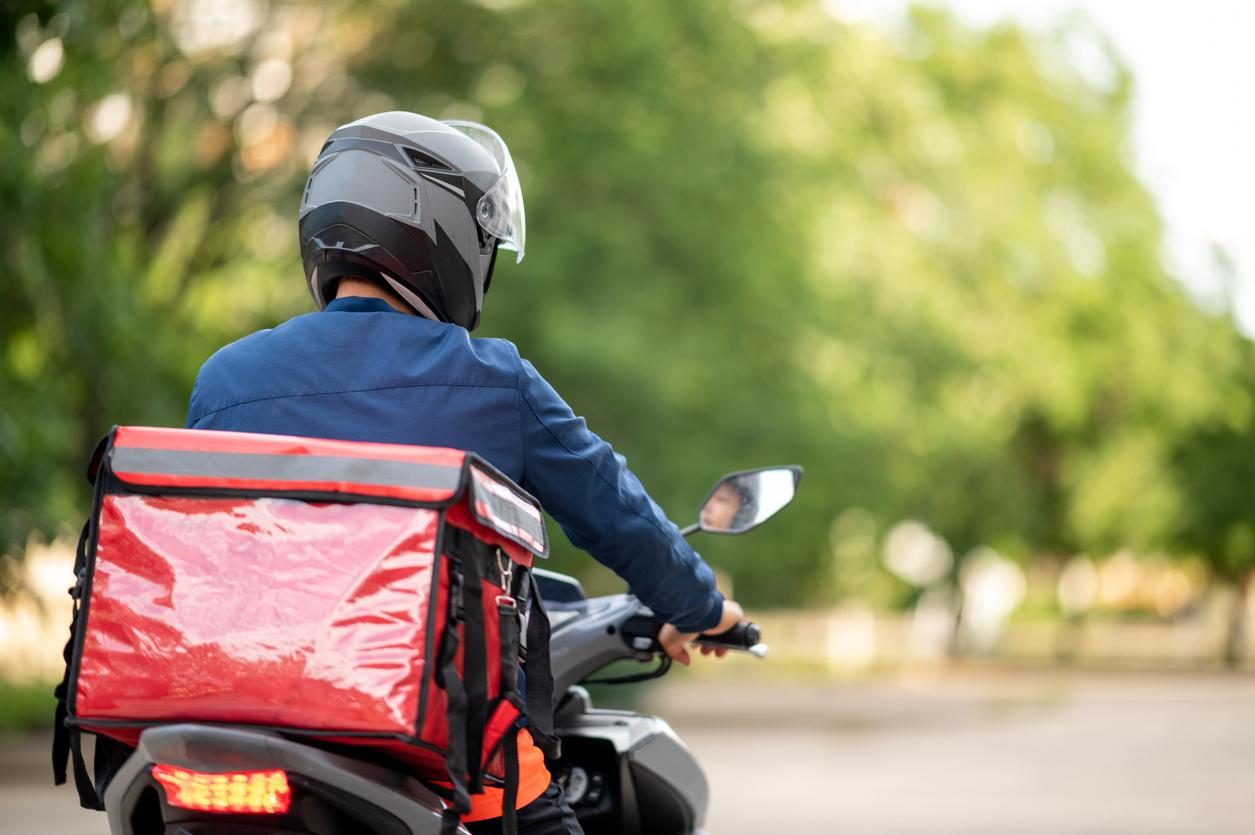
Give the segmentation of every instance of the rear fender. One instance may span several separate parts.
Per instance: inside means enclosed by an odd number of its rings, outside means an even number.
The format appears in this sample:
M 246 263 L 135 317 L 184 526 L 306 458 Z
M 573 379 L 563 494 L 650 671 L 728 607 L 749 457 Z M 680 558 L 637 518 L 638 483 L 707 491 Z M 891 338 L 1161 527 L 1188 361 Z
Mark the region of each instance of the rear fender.
M 141 735 L 137 748 L 111 781 L 104 798 L 111 834 L 120 835 L 162 835 L 167 825 L 177 821 L 187 833 L 239 831 L 273 833 L 320 831 L 333 835 L 361 832 L 363 824 L 379 835 L 439 835 L 443 805 L 434 793 L 412 777 L 398 771 L 315 748 L 270 732 L 180 723 L 148 729 Z M 200 813 L 170 806 L 149 771 L 156 762 L 206 772 L 279 769 L 287 771 L 293 792 L 292 807 L 287 815 L 259 816 Z

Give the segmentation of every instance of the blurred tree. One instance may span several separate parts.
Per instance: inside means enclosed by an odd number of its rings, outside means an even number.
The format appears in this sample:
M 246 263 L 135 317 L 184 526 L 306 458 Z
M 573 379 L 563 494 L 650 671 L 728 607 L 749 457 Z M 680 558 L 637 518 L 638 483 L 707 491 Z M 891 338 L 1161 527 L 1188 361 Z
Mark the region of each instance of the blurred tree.
M 1125 164 L 1131 79 L 1113 55 L 1105 79 L 1080 76 L 1068 45 L 1097 35 L 1080 25 L 1043 38 L 1005 27 L 973 31 L 938 11 L 917 11 L 893 35 L 836 21 L 814 0 L 736 0 L 728 4 L 638 3 L 629 14 L 611 0 L 270 3 L 259 0 L 82 0 L 1 11 L 0 219 L 9 232 L 0 320 L 0 553 L 16 553 L 31 530 L 54 531 L 84 510 L 80 464 L 113 422 L 179 423 L 196 366 L 220 344 L 309 308 L 295 245 L 295 208 L 307 166 L 334 125 L 390 107 L 487 121 L 509 139 L 527 191 L 531 239 L 525 264 L 499 263 L 482 334 L 512 338 L 592 424 L 624 452 L 663 505 L 683 522 L 722 471 L 796 460 L 808 468 L 797 504 L 758 537 L 700 543 L 750 603 L 822 603 L 854 590 L 832 571 L 874 556 L 876 532 L 909 515 L 925 520 L 962 555 L 982 543 L 1023 559 L 1044 552 L 1169 547 L 1189 502 L 1177 468 L 1177 440 L 1232 413 L 1234 395 L 1215 381 L 1240 374 L 1241 339 L 1229 321 L 1198 309 L 1159 264 L 1160 221 L 1150 198 Z M 904 602 L 910 591 L 888 582 L 883 599 Z M 557 565 L 591 573 L 567 548 Z M 847 527 L 859 541 L 839 554 Z
M 290 215 L 281 219 L 270 203 L 289 192 L 299 170 L 291 118 L 256 97 L 269 98 L 258 69 L 268 60 L 293 50 L 291 43 L 260 32 L 261 19 L 222 23 L 207 4 L 153 4 L 111 0 L 89 3 L 41 4 L 5 20 L 13 36 L 3 43 L 6 82 L 0 89 L 1 130 L 0 211 L 11 236 L 3 254 L 6 280 L 0 327 L 4 361 L 0 368 L 0 553 L 12 553 L 32 529 L 54 531 L 84 513 L 85 484 L 81 474 L 91 448 L 113 423 L 179 423 L 195 369 L 214 347 L 302 308 L 301 294 L 288 292 L 296 239 Z
M 799 182 L 813 232 L 810 275 L 818 298 L 802 340 L 820 391 L 830 398 L 833 424 L 857 427 L 886 450 L 892 490 L 878 512 L 925 519 L 963 554 L 984 542 L 1023 559 L 1044 552 L 1162 547 L 1167 544 L 1178 498 L 1167 458 L 1174 432 L 1220 410 L 1228 394 L 1211 373 L 1231 363 L 1233 326 L 1199 310 L 1159 263 L 1160 221 L 1148 194 L 1125 164 L 1131 79 L 1108 49 L 1109 75 L 1099 83 L 1081 76 L 1066 56 L 1078 38 L 1106 44 L 1083 23 L 1072 23 L 1048 38 L 1032 38 L 1011 27 L 972 31 L 940 11 L 915 10 L 907 26 L 888 41 L 843 30 L 841 46 L 812 61 L 810 86 L 781 82 L 776 109 L 780 145 L 800 152 L 816 168 Z M 798 43 L 814 40 L 814 29 L 784 18 L 771 25 L 797 32 Z
M 1183 498 L 1181 511 L 1174 516 L 1177 549 L 1183 554 L 1204 556 L 1215 577 L 1234 591 L 1223 654 L 1226 665 L 1236 667 L 1242 662 L 1246 634 L 1246 614 L 1255 562 L 1255 505 L 1251 498 L 1250 484 L 1255 483 L 1255 349 L 1247 339 L 1233 338 L 1235 352 L 1241 356 L 1240 372 L 1223 381 L 1230 385 L 1227 411 L 1178 438 L 1173 451 L 1173 462 Z

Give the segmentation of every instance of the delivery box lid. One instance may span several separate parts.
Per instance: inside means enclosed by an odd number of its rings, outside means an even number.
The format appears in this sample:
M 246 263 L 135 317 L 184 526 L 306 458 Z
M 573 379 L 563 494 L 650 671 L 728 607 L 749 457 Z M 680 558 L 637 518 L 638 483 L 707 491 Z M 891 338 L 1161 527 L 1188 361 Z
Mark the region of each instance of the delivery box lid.
M 88 475 L 94 478 L 102 462 L 124 486 L 151 492 L 202 491 L 304 496 L 329 500 L 377 500 L 434 507 L 450 506 L 465 496 L 475 520 L 539 557 L 548 556 L 548 542 L 538 502 L 476 454 L 455 449 L 210 430 L 125 426 L 114 429 Z

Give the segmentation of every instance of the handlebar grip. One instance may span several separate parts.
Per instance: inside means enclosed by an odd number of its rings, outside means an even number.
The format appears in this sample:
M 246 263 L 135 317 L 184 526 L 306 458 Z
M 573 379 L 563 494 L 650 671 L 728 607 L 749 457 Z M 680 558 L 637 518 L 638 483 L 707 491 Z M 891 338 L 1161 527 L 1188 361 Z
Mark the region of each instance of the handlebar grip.
M 702 635 L 694 642 L 700 645 L 735 649 L 748 650 L 761 643 L 761 630 L 757 624 L 750 622 L 742 622 L 724 632 L 713 635 Z

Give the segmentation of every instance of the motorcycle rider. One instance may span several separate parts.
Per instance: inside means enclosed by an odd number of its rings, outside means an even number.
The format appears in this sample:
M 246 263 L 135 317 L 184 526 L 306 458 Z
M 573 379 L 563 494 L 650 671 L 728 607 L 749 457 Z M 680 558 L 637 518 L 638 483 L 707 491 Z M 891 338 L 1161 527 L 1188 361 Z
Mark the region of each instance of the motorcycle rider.
M 596 436 L 508 340 L 473 338 L 499 249 L 525 255 L 524 201 L 509 151 L 499 136 L 484 125 L 443 122 L 405 111 L 371 115 L 335 130 L 320 152 L 304 190 L 299 215 L 301 248 L 308 286 L 319 310 L 244 338 L 217 351 L 200 370 L 189 402 L 188 427 L 449 447 L 475 451 L 539 499 L 573 543 L 619 574 L 665 624 L 658 638 L 668 655 L 685 665 L 691 661 L 685 645 L 701 633 L 726 631 L 744 618 L 740 606 L 718 594 L 712 572 L 686 542 L 609 444 Z M 579 824 L 546 769 L 542 755 L 525 732 L 520 734 L 519 832 L 526 833 L 579 833 Z M 488 788 L 463 818 L 473 833 L 501 832 L 502 791 Z

